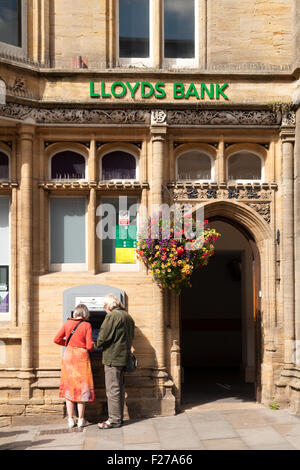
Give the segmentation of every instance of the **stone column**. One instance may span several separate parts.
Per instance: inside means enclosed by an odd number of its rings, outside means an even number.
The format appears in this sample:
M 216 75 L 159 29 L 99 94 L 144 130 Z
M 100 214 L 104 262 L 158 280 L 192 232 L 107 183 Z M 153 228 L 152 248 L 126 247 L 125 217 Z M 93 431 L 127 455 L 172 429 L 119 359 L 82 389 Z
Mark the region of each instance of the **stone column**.
M 19 127 L 18 135 L 19 143 L 20 171 L 20 203 L 21 207 L 18 231 L 19 235 L 19 249 L 20 277 L 19 281 L 20 291 L 20 295 L 18 313 L 22 332 L 21 367 L 21 371 L 20 378 L 24 379 L 22 391 L 24 399 L 30 399 L 30 380 L 32 376 L 33 359 L 32 352 L 32 334 L 33 330 L 32 319 L 32 230 L 33 223 L 32 216 L 32 208 L 33 170 L 32 166 L 33 158 L 33 146 L 34 126 L 30 124 L 24 124 Z
M 294 179 L 294 144 L 294 134 L 293 129 L 288 128 L 282 128 L 280 136 L 282 140 L 282 183 L 283 205 L 282 242 L 282 251 L 283 255 L 282 264 L 283 296 L 284 324 L 284 361 L 286 367 L 293 366 L 294 360 L 295 325 L 294 316 L 294 304 L 295 300 L 294 283 Z
M 218 182 L 218 184 L 225 184 L 226 178 L 226 167 L 225 162 L 224 147 L 225 149 L 224 142 L 224 136 L 222 135 L 219 141 L 217 156 L 215 163 L 215 176 L 214 180 Z
M 90 143 L 90 148 L 88 164 L 88 168 L 89 182 L 93 187 L 91 187 L 89 195 L 88 208 L 88 224 L 89 228 L 88 233 L 89 238 L 88 241 L 88 269 L 92 274 L 96 274 L 98 265 L 97 260 L 97 247 L 96 224 L 97 193 L 96 189 L 97 182 L 97 162 L 96 153 L 97 151 L 95 138 L 93 138 Z
M 294 216 L 295 238 L 295 331 L 297 352 L 296 357 L 296 361 L 297 367 L 300 367 L 300 106 L 296 113 L 296 118 L 295 122 L 296 126 L 295 138 L 294 161 Z
M 155 215 L 160 206 L 163 202 L 164 166 L 167 127 L 166 124 L 166 113 L 163 111 L 153 111 L 152 114 L 151 128 L 152 140 L 152 173 L 151 196 L 151 215 Z M 167 375 L 165 371 L 165 330 L 164 307 L 164 294 L 162 288 L 161 290 L 155 282 L 153 285 L 154 307 L 154 323 L 155 327 L 154 336 L 157 361 L 158 377 L 163 377 Z

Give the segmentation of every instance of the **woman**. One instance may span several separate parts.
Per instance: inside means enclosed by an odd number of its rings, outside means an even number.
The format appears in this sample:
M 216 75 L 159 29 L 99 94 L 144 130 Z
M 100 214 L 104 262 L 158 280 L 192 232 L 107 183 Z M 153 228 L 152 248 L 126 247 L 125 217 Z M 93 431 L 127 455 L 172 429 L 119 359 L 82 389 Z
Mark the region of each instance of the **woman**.
M 69 318 L 56 335 L 54 339 L 55 343 L 66 347 L 63 357 L 59 393 L 59 397 L 65 398 L 68 416 L 68 424 L 70 429 L 75 426 L 74 415 L 74 403 L 77 403 L 78 413 L 78 421 L 77 426 L 81 428 L 84 424 L 84 415 L 86 402 L 93 402 L 95 399 L 93 379 L 89 353 L 94 348 L 91 324 L 86 321 L 89 317 L 89 309 L 83 304 L 78 304 L 73 313 L 73 318 Z

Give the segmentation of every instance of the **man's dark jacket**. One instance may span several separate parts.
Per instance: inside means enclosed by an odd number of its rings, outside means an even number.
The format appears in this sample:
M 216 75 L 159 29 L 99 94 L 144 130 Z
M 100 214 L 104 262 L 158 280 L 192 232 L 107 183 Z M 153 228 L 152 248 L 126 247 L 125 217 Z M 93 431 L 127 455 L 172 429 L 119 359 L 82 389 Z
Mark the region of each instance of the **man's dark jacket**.
M 129 345 L 131 347 L 132 342 L 134 335 L 134 330 L 135 324 L 133 319 L 125 310 L 118 307 L 107 314 L 100 329 L 97 341 L 97 347 L 103 349 L 102 360 L 102 364 L 109 366 L 126 366 L 128 358 L 128 349 L 126 337 L 125 325 L 126 325 L 128 331 Z M 122 317 L 122 313 L 125 320 L 125 324 L 124 323 Z

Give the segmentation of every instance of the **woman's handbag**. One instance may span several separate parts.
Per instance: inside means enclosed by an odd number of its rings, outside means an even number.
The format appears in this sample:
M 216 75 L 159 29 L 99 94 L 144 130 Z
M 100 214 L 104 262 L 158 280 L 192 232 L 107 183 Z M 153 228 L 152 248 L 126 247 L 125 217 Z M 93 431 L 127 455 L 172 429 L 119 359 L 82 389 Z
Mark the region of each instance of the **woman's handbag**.
M 125 328 L 127 345 L 128 349 L 128 357 L 127 364 L 125 367 L 125 371 L 130 373 L 135 371 L 137 367 L 137 359 L 135 355 L 131 352 L 131 348 L 129 342 L 129 338 L 128 331 L 125 320 L 123 312 L 121 312 L 122 318 Z

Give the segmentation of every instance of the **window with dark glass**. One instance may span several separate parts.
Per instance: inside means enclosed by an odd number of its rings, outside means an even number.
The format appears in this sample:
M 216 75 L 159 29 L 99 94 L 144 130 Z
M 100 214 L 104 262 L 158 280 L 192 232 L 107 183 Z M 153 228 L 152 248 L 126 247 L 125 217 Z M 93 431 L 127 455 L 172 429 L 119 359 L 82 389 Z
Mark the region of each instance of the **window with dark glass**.
M 149 0 L 119 0 L 119 58 L 145 58 L 149 57 Z
M 105 155 L 102 159 L 102 180 L 121 179 L 136 179 L 136 161 L 134 156 L 125 152 L 121 151 L 116 151 Z
M 0 42 L 8 44 L 17 47 L 22 47 L 22 12 L 21 14 L 22 6 L 22 0 L 0 0 Z
M 8 180 L 9 178 L 9 159 L 7 155 L 0 151 L 0 180 Z
M 86 262 L 86 228 L 85 224 L 86 212 L 86 202 L 85 198 L 69 198 L 64 197 L 60 198 L 53 198 L 50 200 L 51 242 L 51 264 L 77 263 L 81 264 Z
M 137 198 L 123 196 L 122 199 L 118 197 L 106 198 L 102 198 L 103 210 L 103 219 L 108 218 L 108 211 L 110 212 L 109 217 L 109 222 L 111 226 L 109 232 L 110 235 L 102 239 L 102 263 L 132 264 L 136 263 L 136 251 L 137 229 Z
M 64 151 L 58 153 L 52 157 L 51 164 L 51 179 L 85 179 L 85 158 L 81 155 L 75 152 L 71 151 Z
M 183 180 L 211 180 L 211 158 L 207 155 L 198 151 L 190 151 L 180 156 L 177 161 L 177 173 L 178 179 Z
M 9 276 L 10 254 L 10 237 L 9 232 L 10 228 L 9 219 L 10 204 L 10 200 L 8 196 L 1 196 L 0 199 L 0 320 L 2 313 L 9 313 Z
M 239 152 L 229 157 L 228 162 L 228 180 L 261 180 L 262 176 L 262 162 L 260 157 L 254 154 L 246 152 Z
M 195 9 L 194 0 L 164 0 L 164 58 L 195 58 Z

